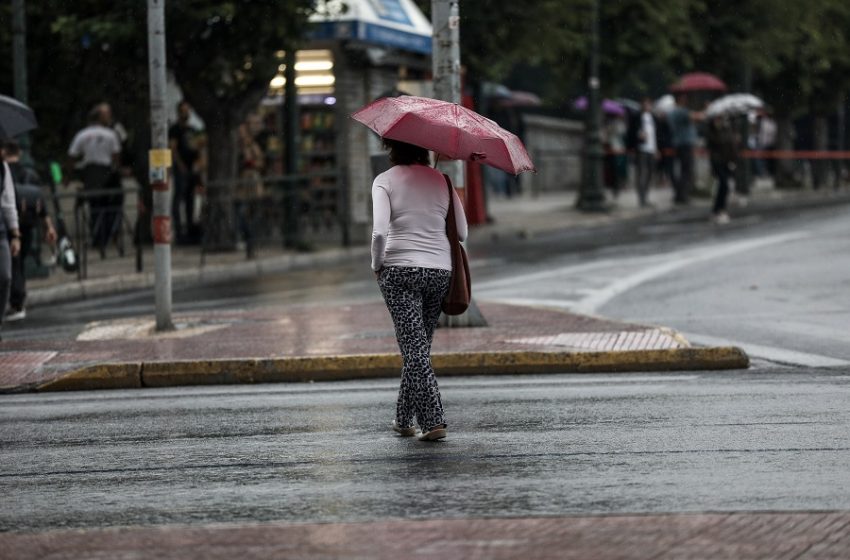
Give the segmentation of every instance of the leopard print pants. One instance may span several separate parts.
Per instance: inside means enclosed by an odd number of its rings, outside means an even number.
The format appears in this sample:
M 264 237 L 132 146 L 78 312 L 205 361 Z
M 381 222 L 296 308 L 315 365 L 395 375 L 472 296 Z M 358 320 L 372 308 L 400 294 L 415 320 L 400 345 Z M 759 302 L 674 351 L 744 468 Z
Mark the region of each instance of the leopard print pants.
M 432 338 L 441 312 L 441 303 L 448 290 L 451 272 L 447 270 L 412 267 L 391 267 L 382 268 L 378 283 L 393 321 L 403 361 L 401 381 L 396 412 L 396 422 L 401 427 L 411 427 L 415 421 L 423 432 L 442 424 L 446 424 L 438 386 L 430 358 Z

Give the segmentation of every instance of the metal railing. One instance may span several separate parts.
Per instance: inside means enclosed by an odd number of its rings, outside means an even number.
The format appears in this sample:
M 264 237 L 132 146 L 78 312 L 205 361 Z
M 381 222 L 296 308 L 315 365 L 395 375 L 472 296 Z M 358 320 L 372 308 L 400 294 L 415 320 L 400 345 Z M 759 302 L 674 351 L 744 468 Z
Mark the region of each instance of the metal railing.
M 306 251 L 315 243 L 328 242 L 349 245 L 348 206 L 338 170 L 329 170 L 298 175 L 250 177 L 212 183 L 206 187 L 201 227 L 201 264 L 205 262 L 206 255 L 211 252 L 244 247 L 246 258 L 253 258 L 259 247 L 277 247 Z
M 143 272 L 143 258 L 141 236 L 139 230 L 139 216 L 130 217 L 125 211 L 124 199 L 128 196 L 137 197 L 140 191 L 137 187 L 119 189 L 81 190 L 57 194 L 56 198 L 60 201 L 69 199 L 74 200 L 74 225 L 72 235 L 73 244 L 76 249 L 78 261 L 77 274 L 78 281 L 88 278 L 88 259 L 90 249 L 96 248 L 103 257 L 107 248 L 112 244 L 117 248 L 120 256 L 124 256 L 126 249 L 126 240 L 130 239 L 135 250 L 136 272 Z

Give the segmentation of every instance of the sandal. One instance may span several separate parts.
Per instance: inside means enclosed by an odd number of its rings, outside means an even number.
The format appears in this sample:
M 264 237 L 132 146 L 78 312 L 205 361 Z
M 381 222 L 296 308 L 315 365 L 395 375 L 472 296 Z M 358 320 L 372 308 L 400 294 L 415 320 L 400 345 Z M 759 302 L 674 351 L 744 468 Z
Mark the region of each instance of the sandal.
M 420 441 L 434 441 L 445 438 L 447 435 L 447 430 L 445 424 L 439 425 L 432 428 L 426 432 L 422 432 L 417 436 Z
M 403 428 L 399 426 L 395 420 L 393 420 L 392 425 L 392 429 L 403 437 L 410 437 L 416 435 L 416 428 L 412 427 Z

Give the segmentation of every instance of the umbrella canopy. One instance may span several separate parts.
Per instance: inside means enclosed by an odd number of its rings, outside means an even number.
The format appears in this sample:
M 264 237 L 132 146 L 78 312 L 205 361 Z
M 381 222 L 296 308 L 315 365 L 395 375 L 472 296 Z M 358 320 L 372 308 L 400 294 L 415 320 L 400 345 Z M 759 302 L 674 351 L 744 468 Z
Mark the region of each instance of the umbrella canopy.
M 493 104 L 503 107 L 521 107 L 542 106 L 542 99 L 537 95 L 531 92 L 519 91 L 510 91 L 509 96 L 505 97 L 496 97 Z
M 654 102 L 653 108 L 656 113 L 668 113 L 673 110 L 676 106 L 676 102 L 674 97 L 670 94 L 666 94 L 658 99 Z
M 717 99 L 709 104 L 706 110 L 706 115 L 712 117 L 722 115 L 731 115 L 747 113 L 750 111 L 763 108 L 764 104 L 761 99 L 751 94 L 741 93 L 727 95 Z
M 33 111 L 28 106 L 13 98 L 6 96 L 0 95 L 0 137 L 12 138 L 20 134 L 37 128 L 37 121 Z
M 614 100 L 614 101 L 622 106 L 629 112 L 636 113 L 640 113 L 642 109 L 641 103 L 638 101 L 632 99 L 619 97 Z
M 409 143 L 431 150 L 446 158 L 481 162 L 516 175 L 523 171 L 536 171 L 524 146 L 517 136 L 502 128 L 495 122 L 457 104 L 416 96 L 403 96 L 377 100 L 354 113 L 352 118 L 368 127 L 382 137 Z
M 607 99 L 602 100 L 602 109 L 605 114 L 619 116 L 626 116 L 626 109 L 619 103 L 613 100 Z M 588 100 L 586 96 L 581 96 L 574 101 L 573 107 L 578 110 L 586 110 L 588 106 Z
M 718 77 L 708 73 L 698 72 L 683 75 L 678 81 L 671 86 L 670 91 L 675 92 L 710 91 L 725 91 L 728 89 L 725 83 Z

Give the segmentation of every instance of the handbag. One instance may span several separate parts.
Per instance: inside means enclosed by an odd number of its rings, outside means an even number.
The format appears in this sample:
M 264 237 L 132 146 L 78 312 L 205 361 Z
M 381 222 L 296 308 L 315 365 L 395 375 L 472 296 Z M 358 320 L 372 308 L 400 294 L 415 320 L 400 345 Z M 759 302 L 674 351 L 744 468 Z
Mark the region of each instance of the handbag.
M 446 231 L 450 246 L 452 269 L 451 277 L 448 291 L 442 303 L 441 308 L 446 315 L 460 315 L 466 311 L 471 301 L 471 277 L 469 271 L 468 258 L 465 250 L 458 238 L 455 216 L 454 199 L 454 190 L 450 178 L 445 173 L 444 175 L 449 193 L 449 202 L 446 220 Z

